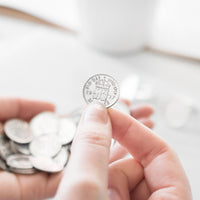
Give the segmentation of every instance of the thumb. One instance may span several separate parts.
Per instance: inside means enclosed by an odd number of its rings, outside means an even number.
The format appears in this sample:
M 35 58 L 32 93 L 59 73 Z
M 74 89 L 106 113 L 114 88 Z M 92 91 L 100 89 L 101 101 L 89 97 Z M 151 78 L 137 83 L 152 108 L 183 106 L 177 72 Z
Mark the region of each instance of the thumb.
M 97 199 L 107 199 L 107 191 L 109 154 L 110 145 L 112 133 L 112 130 L 109 116 L 105 107 L 99 104 L 90 104 L 86 109 L 81 119 L 77 132 L 76 136 L 73 142 L 71 155 L 70 160 L 66 169 L 62 180 L 57 193 L 56 197 L 61 200 L 68 199 L 77 199 L 75 200 L 84 199 L 90 200 Z

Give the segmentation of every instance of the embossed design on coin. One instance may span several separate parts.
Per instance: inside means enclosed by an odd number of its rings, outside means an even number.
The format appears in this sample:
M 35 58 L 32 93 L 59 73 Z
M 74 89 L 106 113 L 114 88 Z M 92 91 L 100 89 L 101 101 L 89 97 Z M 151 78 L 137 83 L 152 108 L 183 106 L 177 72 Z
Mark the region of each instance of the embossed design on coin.
M 105 74 L 97 74 L 88 79 L 83 88 L 83 94 L 84 98 L 87 103 L 97 102 L 103 104 L 106 108 L 110 107 L 116 103 L 119 98 L 119 94 L 120 92 L 118 84 L 116 80 L 110 76 Z

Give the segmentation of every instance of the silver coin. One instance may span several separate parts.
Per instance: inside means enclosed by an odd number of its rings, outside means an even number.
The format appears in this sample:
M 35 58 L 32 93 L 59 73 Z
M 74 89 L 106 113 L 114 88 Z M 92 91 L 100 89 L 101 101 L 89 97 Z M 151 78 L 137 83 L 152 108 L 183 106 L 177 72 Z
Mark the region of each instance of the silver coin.
M 54 159 L 45 157 L 38 156 L 36 157 L 31 157 L 30 159 L 32 164 L 36 169 L 47 172 L 54 173 L 61 171 L 62 171 L 63 167 L 63 165 L 62 164 L 58 164 Z
M 30 155 L 31 154 L 29 148 L 29 144 L 19 144 L 12 141 L 10 141 L 11 148 L 14 153 L 20 153 L 26 155 Z
M 90 103 L 95 102 L 103 104 L 106 108 L 110 107 L 116 103 L 119 98 L 120 91 L 119 86 L 116 80 L 112 77 L 108 75 L 104 74 L 97 74 L 88 79 L 83 88 L 83 96 L 86 102 L 86 103 Z
M 34 174 L 38 171 L 34 168 L 28 169 L 21 169 L 10 167 L 7 169 L 11 172 L 21 174 Z
M 73 139 L 76 131 L 76 127 L 75 123 L 71 120 L 66 118 L 60 118 L 59 121 L 59 127 L 58 136 L 59 140 L 63 145 L 72 142 Z
M 34 135 L 34 136 L 38 136 L 43 134 L 47 134 L 56 133 L 58 132 L 58 118 L 56 114 L 51 112 L 42 112 L 34 117 L 30 122 L 30 128 L 32 131 Z
M 13 152 L 10 145 L 9 140 L 4 136 L 6 135 L 0 135 L 0 157 L 4 160 L 6 160 L 8 156 L 11 156 L 9 155 L 13 154 Z
M 19 154 L 14 154 L 16 155 L 11 155 L 7 158 L 6 162 L 8 166 L 13 168 L 20 169 L 32 169 L 33 167 L 33 166 L 30 161 L 30 156 L 23 155 Z
M 69 154 L 68 149 L 67 149 L 64 147 L 62 147 L 62 149 L 60 151 L 53 159 L 58 165 L 62 165 L 64 167 L 67 163 L 69 156 Z
M 8 168 L 4 160 L 0 158 L 0 168 L 6 171 L 8 170 Z
M 122 101 L 118 101 L 114 106 L 113 108 L 114 108 L 124 113 L 129 115 L 130 113 L 129 107 Z
M 18 119 L 11 119 L 6 122 L 4 126 L 4 130 L 7 136 L 12 140 L 18 143 L 19 143 L 23 144 L 28 143 L 33 139 L 33 135 L 29 127 L 29 124 L 26 122 L 22 120 Z
M 38 137 L 34 138 L 32 142 L 30 143 L 29 148 L 31 153 L 35 156 L 52 157 L 56 155 L 61 149 L 61 144 L 56 134 L 44 134 L 46 135 L 41 135 Z

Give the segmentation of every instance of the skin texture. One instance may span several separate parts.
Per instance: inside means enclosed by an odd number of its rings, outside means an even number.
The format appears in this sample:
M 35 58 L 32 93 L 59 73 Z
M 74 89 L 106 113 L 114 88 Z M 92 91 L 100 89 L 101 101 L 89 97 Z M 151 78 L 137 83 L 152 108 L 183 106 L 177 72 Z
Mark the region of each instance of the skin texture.
M 50 174 L 42 172 L 32 175 L 23 175 L 11 173 L 0 170 L 0 199 L 11 200 L 38 200 L 51 197 L 55 195 L 59 184 L 63 175 L 63 173 Z M 114 171 L 123 169 L 123 166 L 130 166 L 130 161 L 123 161 L 125 164 L 118 164 L 114 162 L 123 157 L 128 151 L 118 143 L 118 148 L 113 149 L 109 154 L 109 149 L 106 150 L 105 155 L 105 160 L 98 159 L 96 169 L 90 166 L 91 156 L 97 157 L 100 156 L 93 151 L 96 147 L 100 149 L 99 153 L 102 154 L 101 149 L 105 148 L 101 144 L 101 136 L 96 135 L 92 138 L 86 139 L 84 143 L 84 137 L 82 138 L 81 134 L 76 134 L 79 135 L 76 140 L 81 141 L 81 145 L 85 146 L 82 143 L 91 144 L 94 140 L 94 145 L 89 145 L 93 153 L 88 157 L 88 146 L 83 153 L 84 157 L 80 158 L 80 165 L 85 158 L 89 164 L 84 170 L 80 169 L 81 165 L 77 166 L 77 171 L 73 168 L 67 167 L 64 172 L 64 174 L 73 169 L 75 174 L 74 183 L 74 189 L 76 189 L 76 181 L 83 186 L 81 190 L 84 191 L 86 187 L 88 196 L 96 195 L 96 192 L 90 192 L 93 191 L 97 191 L 96 183 L 93 185 L 93 178 L 85 181 L 88 171 L 94 171 L 94 176 L 96 177 L 98 173 L 103 172 L 99 178 L 100 179 L 104 178 L 104 193 L 98 191 L 99 198 L 102 199 L 101 196 L 107 194 L 108 176 L 107 178 L 108 172 L 107 171 L 109 159 L 112 164 L 109 177 L 118 178 L 117 173 L 121 171 Z M 48 102 L 37 101 L 17 98 L 0 98 L 0 134 L 2 134 L 2 126 L 5 121 L 12 118 L 18 118 L 29 121 L 32 117 L 41 112 L 46 111 L 54 111 L 55 109 L 54 105 Z M 130 108 L 132 115 L 140 121 L 145 120 L 147 126 L 152 127 L 153 123 L 149 117 L 153 112 L 153 110 L 150 106 L 145 105 L 135 108 Z M 135 178 L 136 180 L 135 184 L 141 180 L 143 176 L 143 169 L 137 161 L 133 160 L 133 167 L 135 172 L 134 174 L 130 173 L 130 176 Z M 110 145 L 111 133 L 110 117 L 107 118 L 109 122 L 105 129 L 105 133 L 109 133 L 109 138 L 105 137 L 107 147 Z M 74 151 L 73 156 L 71 156 L 72 160 L 78 160 L 77 156 L 82 149 L 73 147 Z M 76 172 L 86 170 L 87 173 L 82 176 L 77 180 Z M 83 130 L 82 132 L 92 132 L 89 126 L 87 131 L 81 124 L 79 129 Z M 100 127 L 99 132 L 102 128 L 101 123 L 93 124 L 94 128 Z M 67 176 L 65 175 L 62 182 L 66 181 Z M 70 198 L 63 196 L 62 199 L 70 199 Z M 108 178 L 111 184 L 113 179 Z M 139 113 L 139 117 L 133 115 Z M 91 124 L 90 119 L 87 123 L 86 124 Z M 59 193 L 63 193 L 61 189 L 59 189 Z M 73 198 L 78 200 L 78 197 Z M 59 186 L 62 187 L 63 183 Z M 69 186 L 73 188 L 73 185 Z M 87 190 L 90 188 L 91 186 L 91 190 Z M 65 187 L 63 191 L 66 191 Z M 98 118 L 96 118 L 97 122 Z
M 59 183 L 61 179 L 62 175 L 61 173 L 55 174 L 49 174 L 41 172 L 33 175 L 23 175 L 15 174 L 0 170 L 0 199 L 11 200 L 37 200 L 46 198 L 54 195 L 57 189 Z M 0 98 L 0 121 L 4 122 L 6 120 L 13 118 L 20 118 L 25 120 L 29 120 L 35 115 L 43 111 L 54 111 L 54 105 L 50 103 L 37 101 L 20 99 L 16 98 Z
M 77 133 L 72 146 L 72 153 L 71 157 L 60 184 L 56 196 L 56 200 L 62 200 L 67 199 L 80 200 L 84 199 L 91 200 L 100 200 L 104 199 L 119 200 L 139 199 L 142 200 L 146 199 L 151 200 L 192 200 L 190 186 L 182 166 L 175 152 L 169 147 L 167 143 L 149 129 L 134 118 L 112 109 L 106 110 L 103 106 L 95 104 L 90 104 L 86 109 L 81 119 Z M 130 153 L 133 157 L 120 159 L 114 159 L 109 163 L 110 156 L 109 151 L 110 147 L 111 137 L 118 141 L 118 143 Z
M 154 125 L 153 121 L 150 118 L 150 117 L 153 113 L 154 112 L 153 108 L 149 105 L 140 105 L 136 107 L 130 107 L 130 113 L 132 117 L 133 117 L 142 123 L 149 128 L 151 128 L 152 129 Z M 110 153 L 110 159 L 109 161 L 110 163 L 121 158 L 122 158 L 128 154 L 128 152 L 126 148 L 125 148 L 117 142 L 116 143 L 112 149 L 112 151 Z M 125 101 L 127 105 L 130 105 L 130 103 Z

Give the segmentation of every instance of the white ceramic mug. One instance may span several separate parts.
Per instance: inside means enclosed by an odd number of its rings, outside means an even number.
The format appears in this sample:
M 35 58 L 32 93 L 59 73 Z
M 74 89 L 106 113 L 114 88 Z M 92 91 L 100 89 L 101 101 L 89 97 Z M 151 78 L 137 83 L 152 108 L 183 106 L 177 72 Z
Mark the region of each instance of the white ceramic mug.
M 153 16 L 155 4 L 155 0 L 78 0 L 78 6 L 80 21 L 80 35 L 86 42 L 95 47 L 103 51 L 114 53 L 124 53 L 132 51 L 141 49 L 146 45 L 148 38 L 149 30 Z

